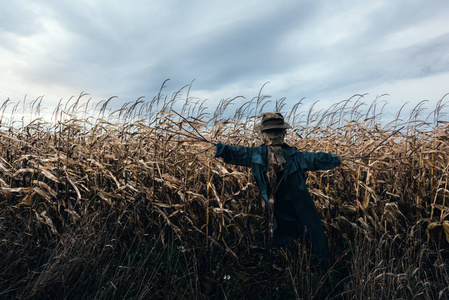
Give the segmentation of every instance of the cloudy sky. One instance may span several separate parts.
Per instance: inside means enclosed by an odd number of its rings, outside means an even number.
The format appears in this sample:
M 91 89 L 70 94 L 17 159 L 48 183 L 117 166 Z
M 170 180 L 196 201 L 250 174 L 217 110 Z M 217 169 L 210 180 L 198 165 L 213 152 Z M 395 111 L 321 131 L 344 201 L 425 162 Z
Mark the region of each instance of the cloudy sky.
M 9 98 L 15 102 L 44 95 L 44 106 L 51 107 L 62 98 L 67 99 L 84 91 L 96 102 L 117 95 L 116 103 L 133 101 L 142 96 L 152 99 L 165 79 L 170 79 L 164 92 L 171 94 L 194 80 L 190 96 L 208 100 L 211 107 L 220 100 L 241 95 L 249 99 L 257 95 L 260 88 L 267 82 L 262 92 L 276 99 L 286 97 L 290 105 L 304 98 L 305 106 L 318 100 L 325 105 L 349 98 L 353 95 L 367 93 L 366 102 L 374 100 L 377 95 L 390 94 L 384 98 L 394 108 L 407 101 L 412 104 L 428 99 L 431 107 L 449 91 L 449 2 L 445 0 L 307 1 L 240 0 L 220 1 L 192 0 L 80 0 L 72 1 L 50 0 L 1 0 L 0 5 L 0 103 Z

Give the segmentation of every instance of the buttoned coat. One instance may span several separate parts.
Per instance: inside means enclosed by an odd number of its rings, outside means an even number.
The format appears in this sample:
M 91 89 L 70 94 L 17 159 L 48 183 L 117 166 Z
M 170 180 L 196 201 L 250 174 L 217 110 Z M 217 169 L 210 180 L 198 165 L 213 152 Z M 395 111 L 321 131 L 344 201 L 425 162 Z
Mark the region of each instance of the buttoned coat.
M 312 198 L 306 185 L 307 171 L 326 170 L 334 168 L 341 163 L 337 155 L 321 152 L 302 152 L 285 144 L 283 146 L 285 161 L 283 177 L 275 196 L 274 215 L 275 219 L 274 246 L 281 246 L 291 242 L 299 236 L 304 236 L 312 242 L 312 249 L 319 261 L 330 257 L 327 240 L 322 223 Z M 268 181 L 266 176 L 267 166 L 267 146 L 264 144 L 258 147 L 231 146 L 219 142 L 216 146 L 215 157 L 221 157 L 227 163 L 243 166 L 251 167 L 254 178 L 264 201 L 268 204 Z

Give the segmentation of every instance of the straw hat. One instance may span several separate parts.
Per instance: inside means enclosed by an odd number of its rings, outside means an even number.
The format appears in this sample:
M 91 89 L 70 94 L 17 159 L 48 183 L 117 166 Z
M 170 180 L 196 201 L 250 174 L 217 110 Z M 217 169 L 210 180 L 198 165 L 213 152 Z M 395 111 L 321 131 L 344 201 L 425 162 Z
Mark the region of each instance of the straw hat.
M 284 121 L 284 118 L 280 113 L 276 112 L 269 112 L 262 114 L 262 118 L 261 123 L 256 125 L 254 129 L 258 131 L 262 131 L 272 129 L 288 129 L 292 127 L 289 124 Z

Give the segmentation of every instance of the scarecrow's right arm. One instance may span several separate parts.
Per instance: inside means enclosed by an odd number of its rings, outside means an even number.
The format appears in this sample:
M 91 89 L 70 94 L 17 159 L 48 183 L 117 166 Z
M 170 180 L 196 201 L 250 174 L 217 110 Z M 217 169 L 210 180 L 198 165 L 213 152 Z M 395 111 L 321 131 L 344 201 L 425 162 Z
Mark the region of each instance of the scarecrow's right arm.
M 221 157 L 227 163 L 243 166 L 250 167 L 251 165 L 252 147 L 232 146 L 228 145 L 218 142 L 216 145 L 215 157 Z

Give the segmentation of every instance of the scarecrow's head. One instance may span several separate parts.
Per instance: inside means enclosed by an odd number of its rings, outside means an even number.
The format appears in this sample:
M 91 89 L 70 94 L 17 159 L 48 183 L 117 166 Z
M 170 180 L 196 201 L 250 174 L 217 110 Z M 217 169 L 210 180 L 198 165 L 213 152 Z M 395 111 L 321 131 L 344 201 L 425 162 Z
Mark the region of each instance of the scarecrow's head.
M 275 146 L 283 144 L 286 132 L 286 129 L 291 128 L 291 126 L 285 122 L 283 117 L 280 113 L 274 112 L 269 112 L 262 114 L 262 119 L 260 124 L 256 125 L 255 130 L 260 131 L 263 140 L 266 145 L 271 145 Z

